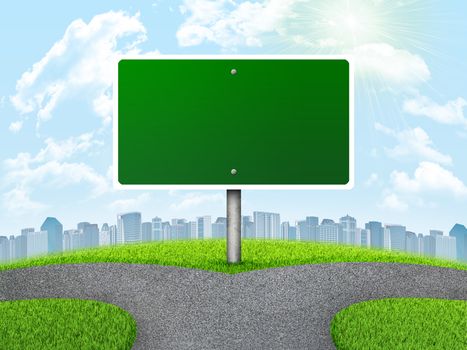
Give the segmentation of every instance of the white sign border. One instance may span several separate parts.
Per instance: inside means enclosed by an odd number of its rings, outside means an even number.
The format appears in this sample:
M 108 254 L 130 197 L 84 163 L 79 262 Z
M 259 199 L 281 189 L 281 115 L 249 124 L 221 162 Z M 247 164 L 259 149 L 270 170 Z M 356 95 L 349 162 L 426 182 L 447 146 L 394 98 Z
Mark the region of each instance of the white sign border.
M 354 63 L 352 57 L 348 55 L 173 55 L 156 54 L 152 55 L 123 55 L 118 57 L 115 63 L 114 70 L 113 93 L 113 187 L 117 190 L 225 190 L 229 189 L 246 190 L 349 190 L 354 188 L 355 178 L 355 145 L 354 96 Z M 286 59 L 333 60 L 346 60 L 349 64 L 349 175 L 349 180 L 347 184 L 308 185 L 299 184 L 297 185 L 270 184 L 262 185 L 221 184 L 211 185 L 166 184 L 162 185 L 135 185 L 121 184 L 118 180 L 118 73 L 118 62 L 124 59 L 146 60 L 163 59 L 269 59 L 278 59 L 282 60 Z

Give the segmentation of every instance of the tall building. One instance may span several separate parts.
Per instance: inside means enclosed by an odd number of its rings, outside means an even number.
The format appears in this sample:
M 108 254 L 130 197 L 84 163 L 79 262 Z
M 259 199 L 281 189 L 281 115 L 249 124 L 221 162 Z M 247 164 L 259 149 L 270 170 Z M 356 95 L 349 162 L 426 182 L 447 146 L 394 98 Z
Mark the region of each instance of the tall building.
M 430 236 L 436 237 L 437 236 L 443 236 L 443 231 L 439 230 L 430 230 Z
M 212 229 L 211 216 L 204 216 L 200 217 L 197 217 L 198 238 L 199 239 L 208 239 L 212 238 Z
M 142 237 L 141 232 L 141 212 L 129 212 L 131 213 L 119 214 L 117 217 L 118 234 L 117 243 L 127 243 L 140 242 Z
M 391 246 L 391 250 L 404 251 L 406 250 L 406 227 L 401 225 L 386 225 L 386 228 L 389 230 L 390 234 Z
M 292 227 L 294 228 L 296 227 L 291 226 L 290 225 L 288 221 L 286 222 L 282 222 L 281 225 L 281 239 L 288 240 L 292 240 L 292 235 L 291 229 Z M 293 238 L 294 241 L 296 239 L 294 238 Z
M 424 247 L 423 234 L 419 233 L 417 237 L 418 245 L 418 249 L 419 255 L 423 255 L 424 253 Z
M 5 236 L 0 236 L 0 263 L 6 263 L 10 262 L 10 243 L 7 237 Z
M 254 219 L 255 231 L 255 235 L 257 239 L 279 239 L 281 234 L 280 227 L 280 214 L 276 213 L 262 212 L 255 211 L 253 214 Z
M 212 237 L 215 238 L 224 238 L 226 237 L 227 229 L 227 218 L 223 217 L 218 217 L 215 223 L 212 224 Z
M 185 239 L 187 238 L 186 229 L 186 223 L 178 223 L 170 225 L 170 238 L 168 239 L 175 240 L 180 240 Z
M 154 217 L 152 220 L 152 240 L 156 240 L 158 241 L 163 239 L 162 232 L 162 219 L 158 217 Z
M 373 221 L 369 222 L 365 224 L 365 229 L 369 230 L 370 234 L 370 240 L 371 248 L 384 248 L 384 230 L 382 226 L 381 222 Z
M 355 245 L 356 243 L 356 234 L 357 224 L 356 219 L 348 215 L 344 217 L 340 218 L 339 224 L 340 223 L 341 224 L 343 232 L 343 241 L 342 243 L 351 245 Z
M 170 238 L 170 222 L 166 221 L 167 222 L 162 222 L 162 240 L 169 240 Z
M 117 244 L 118 236 L 118 230 L 117 225 L 111 225 L 110 228 L 110 243 L 111 245 L 115 245 Z
M 241 227 L 241 234 L 242 238 L 255 238 L 254 226 L 254 222 L 252 220 L 251 216 L 242 216 Z
M 99 246 L 106 246 L 111 244 L 111 240 L 110 229 L 109 225 L 106 223 L 104 223 L 101 228 L 99 234 Z
M 87 222 L 82 222 L 78 224 L 78 230 L 82 235 L 82 246 L 83 248 L 94 247 L 99 245 L 99 229 L 97 224 L 91 224 Z
M 391 249 L 391 233 L 389 229 L 387 228 L 383 228 L 383 248 L 389 250 Z
M 359 246 L 367 248 L 369 248 L 371 244 L 370 239 L 370 230 L 366 229 L 358 228 L 356 230 L 356 245 Z
M 15 238 L 14 245 L 15 259 L 22 259 L 27 257 L 27 235 L 21 235 L 16 237 Z
M 342 226 L 336 223 L 330 219 L 323 219 L 321 223 L 318 228 L 319 236 L 319 241 L 323 242 L 334 243 L 341 243 L 343 239 L 343 233 Z
M 43 224 L 42 224 L 40 229 L 47 232 L 48 240 L 47 239 L 48 245 L 48 252 L 50 253 L 59 252 L 63 251 L 63 227 L 61 223 L 57 219 L 53 217 L 47 217 Z
M 152 222 L 146 222 L 142 223 L 142 241 L 151 241 L 152 239 Z
M 28 233 L 27 238 L 27 257 L 29 257 L 47 254 L 49 247 L 48 238 L 49 240 L 49 235 L 47 231 L 39 231 L 41 232 Z
M 298 221 L 297 220 L 296 227 L 296 228 L 298 239 L 303 240 L 311 240 L 316 241 L 318 238 L 318 232 L 319 218 L 314 216 L 308 216 L 304 219 L 306 220 Z
M 457 259 L 463 261 L 467 261 L 467 228 L 463 225 L 459 224 L 455 224 L 449 233 L 449 236 L 457 238 L 456 239 L 456 253 Z
M 189 239 L 197 239 L 198 236 L 197 223 L 196 221 L 190 221 L 185 224 L 186 228 L 187 236 Z
M 446 259 L 454 260 L 457 258 L 456 255 L 456 238 L 452 236 L 437 235 L 435 236 L 436 244 L 436 257 Z
M 65 230 L 64 233 L 64 250 L 75 250 L 80 249 L 84 247 L 84 235 L 81 231 L 73 229 L 69 230 Z
M 419 254 L 419 244 L 417 236 L 414 232 L 407 231 L 406 234 L 406 251 L 413 254 Z
M 424 236 L 423 239 L 423 255 L 434 257 L 435 257 L 436 253 L 436 241 L 434 236 L 428 235 L 430 236 Z

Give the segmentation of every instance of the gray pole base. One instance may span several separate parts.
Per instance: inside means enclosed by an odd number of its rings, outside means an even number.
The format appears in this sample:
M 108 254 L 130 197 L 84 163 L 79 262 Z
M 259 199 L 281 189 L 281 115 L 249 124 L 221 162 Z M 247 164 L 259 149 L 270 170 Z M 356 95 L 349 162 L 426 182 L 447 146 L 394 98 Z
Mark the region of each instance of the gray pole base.
M 234 263 L 241 263 L 241 190 L 227 190 L 227 261 L 229 264 Z

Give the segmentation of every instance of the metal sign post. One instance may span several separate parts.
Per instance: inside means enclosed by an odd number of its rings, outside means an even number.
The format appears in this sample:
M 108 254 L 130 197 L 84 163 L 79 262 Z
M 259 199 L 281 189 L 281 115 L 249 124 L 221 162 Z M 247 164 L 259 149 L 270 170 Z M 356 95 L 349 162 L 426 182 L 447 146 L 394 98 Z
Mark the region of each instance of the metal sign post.
M 241 262 L 241 190 L 227 190 L 227 261 L 229 264 Z

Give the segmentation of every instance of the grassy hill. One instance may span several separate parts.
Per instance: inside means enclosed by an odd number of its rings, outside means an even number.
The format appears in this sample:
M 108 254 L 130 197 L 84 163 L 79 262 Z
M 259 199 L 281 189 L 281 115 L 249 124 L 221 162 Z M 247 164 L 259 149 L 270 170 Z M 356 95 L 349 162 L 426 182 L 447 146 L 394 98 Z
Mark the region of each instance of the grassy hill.
M 231 274 L 268 268 L 308 264 L 314 264 L 344 262 L 376 262 L 418 264 L 452 268 L 462 270 L 467 270 L 467 264 L 463 263 L 383 250 L 376 250 L 358 247 L 314 242 L 307 242 L 268 240 L 255 240 L 247 239 L 242 241 L 242 260 L 240 264 L 230 265 L 226 263 L 226 240 L 202 240 L 153 242 L 102 247 L 62 253 L 18 261 L 10 264 L 0 265 L 0 271 L 10 269 L 56 264 L 91 263 L 106 262 L 162 265 L 194 268 Z

